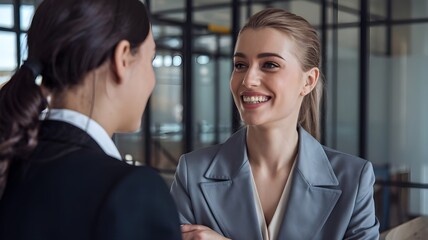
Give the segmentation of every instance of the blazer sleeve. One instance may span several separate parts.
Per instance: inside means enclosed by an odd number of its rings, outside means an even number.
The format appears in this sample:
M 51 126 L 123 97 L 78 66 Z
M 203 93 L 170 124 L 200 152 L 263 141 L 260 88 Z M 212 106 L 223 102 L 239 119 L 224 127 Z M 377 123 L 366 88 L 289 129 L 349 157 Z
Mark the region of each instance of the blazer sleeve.
M 97 239 L 108 240 L 139 239 L 181 239 L 181 232 L 177 213 L 174 202 L 169 194 L 168 189 L 165 183 L 159 175 L 155 171 L 145 167 L 137 167 L 119 181 L 110 192 L 101 208 L 95 234 Z
M 173 183 L 172 183 L 170 192 L 175 201 L 179 214 L 179 219 L 182 224 L 196 224 L 195 220 L 192 207 L 191 201 L 188 190 L 188 172 L 185 154 L 180 157 L 179 163 L 177 167 Z
M 375 211 L 373 195 L 373 186 L 375 181 L 375 177 L 373 169 L 371 164 L 368 160 L 362 169 L 360 176 L 359 183 L 359 187 L 353 212 L 349 225 L 344 239 L 353 240 L 360 240 L 379 239 L 379 223 L 375 215 Z

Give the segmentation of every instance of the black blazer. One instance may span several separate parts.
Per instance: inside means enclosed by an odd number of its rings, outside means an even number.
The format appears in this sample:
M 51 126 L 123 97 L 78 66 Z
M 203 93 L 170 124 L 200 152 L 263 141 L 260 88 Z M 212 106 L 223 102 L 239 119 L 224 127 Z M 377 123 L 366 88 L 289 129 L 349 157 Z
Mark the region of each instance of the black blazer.
M 15 163 L 11 166 L 4 195 L 0 202 L 0 240 L 23 240 L 33 239 L 48 240 L 71 239 L 75 240 L 96 239 L 110 240 L 117 239 L 181 239 L 178 217 L 174 203 L 164 182 L 156 172 L 146 167 L 140 167 L 132 166 L 106 155 L 96 142 L 86 133 L 80 129 L 65 122 L 48 120 L 43 122 L 39 135 L 39 143 L 29 160 Z

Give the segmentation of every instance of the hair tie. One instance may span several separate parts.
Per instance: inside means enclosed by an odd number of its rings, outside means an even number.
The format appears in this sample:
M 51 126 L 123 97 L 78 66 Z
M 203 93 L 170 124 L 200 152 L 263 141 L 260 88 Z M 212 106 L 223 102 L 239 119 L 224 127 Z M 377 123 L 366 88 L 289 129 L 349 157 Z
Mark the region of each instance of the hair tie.
M 30 70 L 35 78 L 36 78 L 41 74 L 43 67 L 40 61 L 39 61 L 32 59 L 28 59 L 26 60 L 25 60 L 22 66 Z

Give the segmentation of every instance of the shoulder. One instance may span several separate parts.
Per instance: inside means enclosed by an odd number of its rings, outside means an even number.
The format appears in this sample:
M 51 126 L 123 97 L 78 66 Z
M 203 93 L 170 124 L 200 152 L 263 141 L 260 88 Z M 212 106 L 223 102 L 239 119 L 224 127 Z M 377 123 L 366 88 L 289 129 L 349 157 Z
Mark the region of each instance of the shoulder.
M 371 163 L 367 160 L 354 155 L 353 155 L 336 150 L 325 146 L 323 146 L 323 148 L 333 168 L 338 168 L 344 170 L 354 171 L 358 169 L 362 169 L 368 166 L 372 167 L 371 166 Z
M 204 177 L 203 176 L 212 163 L 222 145 L 215 145 L 200 149 L 184 154 L 180 157 L 178 165 L 176 169 L 176 175 L 180 178 L 185 178 L 183 179 L 191 178 L 195 178 L 199 179 Z
M 106 195 L 105 210 L 112 211 L 116 211 L 119 209 L 125 209 L 130 212 L 137 211 L 148 211 L 143 206 L 156 208 L 157 210 L 162 204 L 166 208 L 173 208 L 174 205 L 170 196 L 168 188 L 165 182 L 156 171 L 148 167 L 139 166 L 137 167 L 134 166 L 123 173 L 120 177 L 116 176 L 116 179 L 109 189 Z M 141 212 L 135 212 L 134 214 L 144 214 Z M 124 204 L 128 206 L 121 206 Z
M 212 160 L 217 154 L 219 150 L 223 144 L 217 144 L 219 145 L 214 145 L 212 146 L 199 149 L 193 151 L 182 155 L 180 159 L 180 161 L 186 161 L 187 164 L 194 165 L 209 165 Z
M 371 162 L 362 158 L 336 150 L 323 146 L 324 150 L 339 181 L 341 185 L 346 186 L 356 185 L 361 187 L 364 186 L 370 189 L 374 183 L 375 179 L 373 168 Z
M 141 200 L 147 199 L 148 194 L 153 196 L 162 195 L 168 193 L 167 187 L 165 182 L 155 170 L 151 168 L 147 167 L 140 166 L 136 167 L 134 166 L 127 169 L 126 173 L 120 178 L 118 180 L 113 188 L 113 193 L 121 195 L 132 195 L 133 198 L 141 198 Z
M 92 192 L 91 188 L 96 187 L 98 192 L 105 192 L 125 176 L 134 171 L 136 167 L 128 164 L 120 160 L 107 155 L 103 152 L 94 150 L 90 148 L 80 147 L 75 147 L 75 145 L 66 144 L 52 143 L 47 144 L 43 143 L 37 147 L 37 150 L 30 159 L 32 164 L 28 176 L 31 176 L 31 181 L 35 183 L 45 184 L 53 187 L 59 185 L 64 186 L 61 191 L 68 192 L 73 192 L 76 194 L 82 194 L 85 192 Z M 80 186 L 78 189 L 72 186 Z
M 372 167 L 370 162 L 357 156 L 351 155 L 322 145 L 307 132 L 302 128 L 300 128 L 300 140 L 299 151 L 302 154 L 305 164 L 302 168 L 306 171 L 306 175 L 308 178 L 312 171 L 321 171 L 323 168 L 327 171 L 333 171 L 339 182 L 347 180 L 351 182 L 356 180 L 357 182 L 361 175 L 372 172 Z
M 79 170 L 83 173 L 93 171 L 92 174 L 97 175 L 109 175 L 111 176 L 120 175 L 126 172 L 135 171 L 136 167 L 128 164 L 122 160 L 114 158 L 108 155 L 103 152 L 98 151 L 94 151 L 90 149 L 86 149 L 82 148 L 62 157 L 58 160 L 58 165 L 62 165 L 64 167 L 72 169 Z
M 99 221 L 98 223 L 97 232 L 101 239 L 180 239 L 180 233 L 178 215 L 175 205 L 164 180 L 159 176 L 157 172 L 148 167 L 134 167 L 121 178 L 110 191 L 101 207 L 100 213 L 98 217 Z
M 104 179 L 97 181 L 100 185 L 108 186 L 115 191 L 119 191 L 119 193 L 136 197 L 138 193 L 142 199 L 148 194 L 152 195 L 159 194 L 164 194 L 168 191 L 165 182 L 154 168 L 143 166 L 137 166 L 131 165 L 125 162 L 101 153 L 89 151 L 82 151 L 80 154 L 76 152 L 77 156 L 81 155 L 81 160 L 80 164 L 72 165 L 74 167 L 82 166 L 80 173 L 85 176 L 95 179 Z M 75 157 L 70 156 L 70 160 L 75 159 Z
M 186 163 L 189 167 L 196 168 L 200 168 L 207 169 L 215 158 L 218 164 L 222 164 L 233 162 L 237 162 L 238 166 L 242 162 L 246 149 L 245 142 L 245 138 L 246 128 L 242 128 L 233 134 L 223 143 L 200 149 L 185 154 L 180 158 L 180 162 L 182 161 Z

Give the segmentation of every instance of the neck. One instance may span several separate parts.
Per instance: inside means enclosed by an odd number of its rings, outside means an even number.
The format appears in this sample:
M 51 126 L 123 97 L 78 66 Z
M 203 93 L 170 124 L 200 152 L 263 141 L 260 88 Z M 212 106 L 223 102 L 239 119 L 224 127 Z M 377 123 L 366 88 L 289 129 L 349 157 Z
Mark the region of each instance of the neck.
M 298 132 L 295 126 L 271 129 L 268 129 L 256 126 L 249 126 L 247 129 L 247 137 L 246 141 L 250 163 L 253 167 L 263 168 L 271 172 L 275 172 L 280 171 L 285 168 L 290 169 L 297 155 L 298 143 Z
M 113 108 L 112 104 L 106 102 L 106 98 L 103 92 L 98 90 L 104 88 L 96 85 L 99 81 L 95 82 L 95 78 L 84 79 L 83 83 L 72 88 L 66 89 L 59 93 L 52 94 L 50 104 L 50 108 L 67 109 L 73 110 L 89 117 L 101 125 L 111 138 L 115 128 L 115 114 L 110 114 Z

